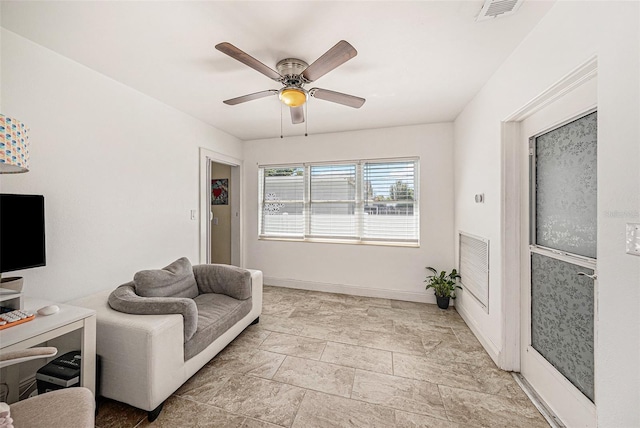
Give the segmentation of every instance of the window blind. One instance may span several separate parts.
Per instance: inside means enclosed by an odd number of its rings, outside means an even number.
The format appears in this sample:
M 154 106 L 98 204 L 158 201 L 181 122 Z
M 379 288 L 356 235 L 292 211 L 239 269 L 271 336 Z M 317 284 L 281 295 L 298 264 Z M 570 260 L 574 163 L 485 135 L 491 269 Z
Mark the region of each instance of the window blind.
M 363 239 L 419 241 L 419 221 L 417 199 L 417 161 L 404 161 L 402 162 L 368 162 L 364 164 L 364 200 L 363 223 Z
M 260 235 L 278 237 L 303 237 L 305 228 L 304 215 L 304 194 L 305 186 L 303 166 L 288 166 L 284 167 L 260 168 L 260 175 Z
M 357 238 L 356 185 L 356 164 L 347 164 L 345 165 L 326 165 L 310 166 L 310 223 L 309 236 L 316 237 Z
M 400 159 L 396 160 L 374 160 L 296 165 L 259 167 L 259 192 L 260 204 L 259 229 L 261 237 L 289 237 L 299 239 L 322 239 L 351 240 L 355 242 L 380 241 L 417 244 L 419 240 L 419 176 L 418 159 Z

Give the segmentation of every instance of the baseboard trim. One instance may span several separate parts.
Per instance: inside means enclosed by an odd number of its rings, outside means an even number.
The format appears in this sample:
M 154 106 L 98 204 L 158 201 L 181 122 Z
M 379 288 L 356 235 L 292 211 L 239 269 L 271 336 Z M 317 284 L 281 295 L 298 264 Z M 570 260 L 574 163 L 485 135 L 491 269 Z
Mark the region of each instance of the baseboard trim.
M 464 306 L 457 306 L 456 309 L 459 314 L 476 337 L 497 366 L 502 369 L 499 362 L 500 360 L 500 351 L 493 342 L 487 339 L 483 336 L 479 327 L 475 321 L 465 309 Z
M 274 286 L 297 289 L 344 294 L 359 296 L 418 302 L 423 303 L 436 304 L 436 300 L 434 295 L 426 291 L 423 293 L 365 287 L 353 285 L 306 281 L 265 276 L 263 280 L 264 284 Z

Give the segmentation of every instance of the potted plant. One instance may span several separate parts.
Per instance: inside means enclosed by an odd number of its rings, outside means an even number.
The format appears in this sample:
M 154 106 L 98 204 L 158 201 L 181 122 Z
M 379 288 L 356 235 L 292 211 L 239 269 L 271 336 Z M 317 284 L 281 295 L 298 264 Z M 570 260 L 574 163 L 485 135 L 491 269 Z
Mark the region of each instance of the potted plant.
M 448 275 L 445 270 L 440 272 L 440 273 L 432 267 L 427 267 L 425 268 L 433 273 L 433 274 L 427 276 L 424 282 L 428 282 L 426 289 L 433 288 L 436 296 L 438 307 L 442 309 L 446 309 L 449 307 L 450 299 L 456 299 L 455 290 L 463 287 L 458 286 L 456 280 L 461 277 L 454 268 Z

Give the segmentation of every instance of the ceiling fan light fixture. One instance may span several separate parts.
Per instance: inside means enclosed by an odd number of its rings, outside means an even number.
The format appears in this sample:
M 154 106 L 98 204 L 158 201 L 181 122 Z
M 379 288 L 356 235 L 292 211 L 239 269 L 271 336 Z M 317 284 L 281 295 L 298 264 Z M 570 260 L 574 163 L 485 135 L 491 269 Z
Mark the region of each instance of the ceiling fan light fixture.
M 304 104 L 307 100 L 307 95 L 306 91 L 300 88 L 284 88 L 280 91 L 279 96 L 280 100 L 286 105 L 290 107 L 298 107 Z

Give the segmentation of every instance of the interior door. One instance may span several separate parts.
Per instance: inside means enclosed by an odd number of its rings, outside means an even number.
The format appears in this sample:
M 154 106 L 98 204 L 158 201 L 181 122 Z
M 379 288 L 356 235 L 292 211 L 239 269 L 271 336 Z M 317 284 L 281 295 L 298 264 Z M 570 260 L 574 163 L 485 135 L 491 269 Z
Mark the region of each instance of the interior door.
M 596 237 L 597 219 L 597 137 L 596 84 L 594 79 L 523 121 L 522 126 L 524 142 L 528 147 L 522 170 L 529 174 L 523 180 L 525 198 L 522 223 L 526 246 L 521 253 L 522 290 L 521 373 L 532 387 L 563 424 L 569 427 L 596 427 L 596 392 L 594 388 L 595 367 L 594 362 L 597 271 Z

